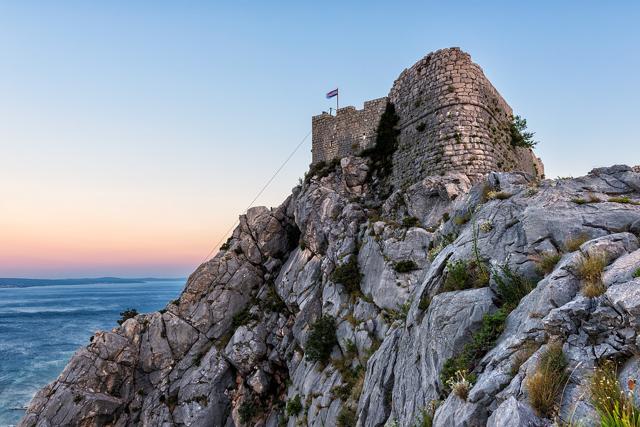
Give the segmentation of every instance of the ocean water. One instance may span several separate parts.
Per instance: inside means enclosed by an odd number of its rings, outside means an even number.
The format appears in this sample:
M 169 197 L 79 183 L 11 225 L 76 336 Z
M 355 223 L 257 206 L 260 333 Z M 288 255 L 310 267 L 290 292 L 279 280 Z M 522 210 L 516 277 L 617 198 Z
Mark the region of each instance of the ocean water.
M 178 296 L 184 285 L 183 280 L 124 284 L 101 284 L 27 287 L 23 288 L 0 288 L 0 427 L 15 425 L 24 413 L 24 408 L 38 389 L 57 378 L 70 358 L 77 349 L 89 343 L 89 338 L 97 330 L 109 330 L 116 326 L 121 312 L 127 308 L 135 308 L 141 313 L 155 311 L 162 308 L 170 301 Z

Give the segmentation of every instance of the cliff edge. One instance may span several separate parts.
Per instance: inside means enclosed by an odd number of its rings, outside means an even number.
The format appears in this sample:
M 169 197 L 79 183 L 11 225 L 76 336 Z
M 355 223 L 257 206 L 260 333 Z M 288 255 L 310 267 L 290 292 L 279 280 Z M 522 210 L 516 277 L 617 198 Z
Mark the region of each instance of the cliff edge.
M 278 208 L 250 208 L 218 254 L 191 274 L 180 297 L 158 312 L 138 315 L 112 330 L 96 333 L 91 343 L 77 352 L 57 380 L 36 393 L 20 426 L 301 426 L 545 426 L 557 421 L 599 426 L 599 407 L 590 392 L 593 371 L 617 363 L 614 375 L 623 390 L 638 378 L 640 338 L 640 169 L 621 165 L 593 170 L 585 177 L 547 180 L 525 172 L 492 172 L 470 176 L 459 171 L 423 175 L 410 184 L 393 183 L 393 165 L 385 160 L 387 137 L 397 142 L 396 125 L 386 129 L 381 121 L 373 151 L 314 166 L 304 180 Z

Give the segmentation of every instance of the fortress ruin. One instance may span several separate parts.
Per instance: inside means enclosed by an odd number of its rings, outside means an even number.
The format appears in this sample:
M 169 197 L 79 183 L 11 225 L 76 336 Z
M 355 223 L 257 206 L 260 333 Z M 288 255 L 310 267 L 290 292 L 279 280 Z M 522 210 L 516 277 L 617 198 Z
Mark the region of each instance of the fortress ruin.
M 377 125 L 388 101 L 393 103 L 400 119 L 398 127 L 400 131 L 397 149 L 394 154 L 392 183 L 398 188 L 408 186 L 429 175 L 442 175 L 449 172 L 462 172 L 474 180 L 491 171 L 522 171 L 538 177 L 544 175 L 543 165 L 530 148 L 512 146 L 510 128 L 513 113 L 511 108 L 484 75 L 482 69 L 471 61 L 470 55 L 457 48 L 448 48 L 431 53 L 401 73 L 394 83 L 387 97 L 365 102 L 362 111 L 349 106 L 339 109 L 334 116 L 325 113 L 312 117 L 312 164 L 356 154 L 375 144 Z

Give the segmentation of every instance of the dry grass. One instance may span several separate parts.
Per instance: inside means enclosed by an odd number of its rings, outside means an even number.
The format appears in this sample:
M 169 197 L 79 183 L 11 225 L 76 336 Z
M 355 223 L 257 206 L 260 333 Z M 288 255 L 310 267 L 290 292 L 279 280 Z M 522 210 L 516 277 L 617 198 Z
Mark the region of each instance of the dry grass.
M 512 194 L 502 191 L 491 191 L 487 192 L 486 197 L 489 200 L 505 200 L 511 197 L 513 195 Z
M 548 252 L 541 255 L 537 261 L 537 270 L 542 274 L 546 276 L 553 271 L 555 267 L 560 260 L 562 256 L 561 254 L 557 253 Z
M 463 400 L 467 400 L 469 390 L 471 389 L 472 385 L 471 381 L 468 380 L 469 375 L 467 371 L 462 370 L 456 372 L 454 377 L 449 380 L 447 385 L 450 387 L 452 392 L 457 396 Z
M 565 243 L 565 247 L 568 252 L 573 252 L 578 250 L 582 244 L 591 239 L 590 238 L 589 236 L 585 234 L 580 234 L 580 235 L 568 239 Z
M 529 341 L 523 344 L 522 348 L 515 354 L 511 367 L 511 375 L 514 376 L 517 374 L 521 366 L 538 350 L 539 346 L 534 343 Z
M 597 297 L 602 294 L 607 290 L 602 282 L 602 273 L 607 264 L 606 257 L 600 253 L 595 255 L 589 255 L 582 257 L 576 268 L 577 275 L 582 279 L 582 289 L 583 295 L 589 298 Z
M 537 368 L 534 374 L 527 378 L 526 385 L 530 403 L 539 415 L 546 417 L 551 417 L 555 411 L 558 398 L 568 378 L 568 373 L 566 372 L 567 362 L 562 350 L 562 345 L 558 343 L 549 344 L 548 348 L 540 357 Z

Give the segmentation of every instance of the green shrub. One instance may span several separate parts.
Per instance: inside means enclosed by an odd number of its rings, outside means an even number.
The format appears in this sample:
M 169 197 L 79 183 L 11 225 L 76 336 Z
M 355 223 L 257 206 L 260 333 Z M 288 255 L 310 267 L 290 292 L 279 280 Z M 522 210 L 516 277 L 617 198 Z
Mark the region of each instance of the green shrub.
M 309 361 L 326 363 L 329 359 L 332 349 L 337 343 L 335 319 L 331 316 L 326 315 L 321 317 L 312 324 L 310 329 L 310 333 L 305 346 L 305 356 Z
M 354 368 L 348 366 L 350 359 L 345 358 L 344 364 L 337 366 L 337 367 L 342 377 L 343 384 L 332 389 L 333 394 L 344 402 L 346 402 L 350 399 L 357 402 L 360 396 L 364 382 L 365 373 L 365 369 L 360 365 Z
M 447 263 L 447 274 L 442 291 L 447 292 L 456 290 L 460 290 L 483 287 L 488 285 L 488 276 L 483 269 L 486 267 L 480 265 L 475 261 L 456 260 Z
M 640 268 L 636 269 L 634 273 L 633 272 L 633 277 L 636 278 L 640 278 Z
M 135 317 L 139 314 L 137 310 L 132 308 L 129 308 L 120 313 L 121 318 L 117 321 L 118 325 L 122 325 L 127 320 Z
M 572 202 L 579 205 L 587 204 L 588 203 L 587 200 L 586 200 L 582 198 L 574 198 L 570 200 L 572 201 Z
M 497 290 L 503 307 L 509 312 L 517 307 L 521 299 L 533 290 L 536 285 L 529 280 L 513 271 L 506 263 L 494 270 L 494 276 L 497 286 Z
M 472 287 L 468 285 L 469 281 L 469 274 L 467 264 L 464 260 L 458 260 L 456 261 L 449 261 L 447 264 L 447 268 L 448 272 L 444 284 L 444 291 L 449 291 L 467 289 Z
M 357 347 L 354 341 L 353 340 L 347 339 L 345 343 L 346 350 L 348 354 L 352 356 L 356 356 L 357 354 Z
M 399 273 L 405 273 L 413 271 L 418 269 L 419 268 L 417 264 L 412 260 L 401 260 L 403 261 L 399 261 L 394 264 L 394 270 Z
M 247 307 L 232 316 L 232 327 L 235 329 L 240 326 L 245 325 L 254 320 L 256 320 L 254 315 L 250 313 L 250 307 Z
M 514 147 L 518 147 L 533 148 L 538 142 L 533 140 L 535 133 L 527 131 L 527 120 L 517 115 L 513 117 L 509 127 L 511 139 L 511 145 Z
M 447 222 L 450 218 L 450 214 L 448 212 L 444 212 L 442 215 L 442 220 L 443 222 Z
M 402 224 L 403 226 L 404 227 L 408 228 L 420 226 L 420 222 L 418 218 L 410 216 L 403 218 Z
M 317 177 L 317 179 L 321 179 L 327 176 L 333 172 L 338 167 L 340 163 L 340 159 L 334 159 L 328 162 L 322 161 L 312 165 L 309 170 L 305 175 L 304 182 L 307 183 L 314 177 Z
M 295 396 L 288 400 L 288 401 L 286 405 L 286 412 L 287 416 L 291 417 L 292 416 L 297 416 L 302 410 L 302 404 L 300 398 L 300 397 L 297 393 Z
M 494 275 L 498 288 L 498 294 L 503 305 L 496 312 L 484 314 L 480 328 L 474 334 L 471 341 L 464 346 L 462 352 L 456 356 L 446 361 L 440 374 L 441 381 L 446 391 L 450 391 L 448 384 L 456 378 L 457 372 L 467 372 L 472 373 L 477 364 L 494 345 L 498 338 L 503 332 L 508 314 L 517 306 L 521 298 L 531 291 L 533 284 L 523 277 L 512 271 L 507 264 L 498 268 Z M 472 374 L 465 375 L 465 379 L 472 383 L 474 379 Z
M 540 274 L 546 275 L 552 272 L 557 264 L 561 260 L 562 255 L 558 253 L 543 253 L 537 262 L 537 269 Z
M 252 400 L 248 399 L 243 401 L 238 410 L 239 419 L 242 424 L 247 424 L 259 413 L 258 409 Z
M 357 422 L 356 409 L 350 405 L 345 404 L 342 408 L 338 415 L 337 420 L 337 427 L 355 427 Z
M 627 196 L 621 196 L 617 197 L 612 197 L 608 199 L 608 202 L 618 203 L 625 204 L 631 204 L 636 205 L 640 204 L 640 202 L 633 201 Z
M 420 417 L 417 423 L 416 422 L 416 427 L 432 427 L 433 423 L 433 419 L 436 411 L 441 401 L 433 400 L 424 408 L 420 409 Z
M 502 308 L 491 314 L 488 313 L 483 316 L 481 327 L 473 336 L 471 341 L 464 346 L 462 351 L 459 355 L 446 360 L 441 371 L 440 376 L 441 381 L 446 391 L 449 393 L 451 380 L 456 378 L 457 372 L 473 372 L 477 364 L 486 353 L 494 346 L 497 339 L 503 331 L 508 313 L 506 309 Z M 469 374 L 464 377 L 472 384 L 475 380 L 474 374 Z
M 566 369 L 568 364 L 562 350 L 562 345 L 558 343 L 554 343 L 549 345 L 547 349 L 540 357 L 536 370 L 532 375 L 528 377 L 525 383 L 531 405 L 540 416 L 551 418 L 556 407 L 558 398 L 569 377 Z
M 431 299 L 428 295 L 429 294 L 426 294 L 422 296 L 419 302 L 418 308 L 423 311 L 426 311 L 430 305 Z
M 259 303 L 261 310 L 277 313 L 288 313 L 288 308 L 286 304 L 280 297 L 277 293 L 274 283 L 271 283 L 268 288 L 264 299 Z
M 426 128 L 426 124 L 423 122 L 416 126 L 416 130 L 419 132 L 423 132 Z
M 342 265 L 336 267 L 331 276 L 331 280 L 336 283 L 343 284 L 349 293 L 360 292 L 360 285 L 362 276 L 359 270 L 358 260 L 356 254 L 350 256 L 350 258 L 348 262 Z

